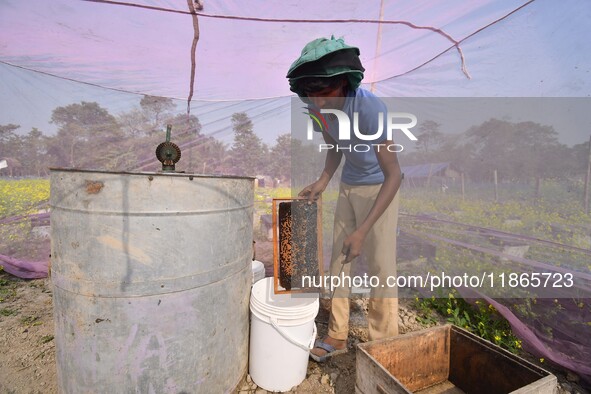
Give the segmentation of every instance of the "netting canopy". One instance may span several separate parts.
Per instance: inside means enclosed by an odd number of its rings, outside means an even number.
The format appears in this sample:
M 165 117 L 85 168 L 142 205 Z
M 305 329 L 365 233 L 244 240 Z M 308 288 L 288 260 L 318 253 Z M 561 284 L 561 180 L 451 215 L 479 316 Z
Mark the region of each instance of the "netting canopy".
M 305 43 L 317 37 L 333 35 L 361 48 L 361 59 L 366 69 L 364 83 L 383 96 L 480 96 L 587 97 L 591 90 L 589 72 L 591 45 L 584 37 L 591 11 L 589 2 L 571 0 L 558 5 L 551 0 L 463 1 L 404 1 L 332 2 L 324 1 L 240 2 L 226 1 L 206 2 L 200 11 L 189 1 L 146 1 L 126 2 L 104 1 L 6 1 L 0 5 L 0 42 L 2 122 L 45 129 L 52 109 L 88 95 L 108 108 L 125 109 L 141 95 L 166 97 L 185 101 L 191 96 L 195 113 L 212 112 L 211 102 L 234 102 L 227 105 L 258 107 L 260 113 L 287 112 L 285 98 L 291 95 L 284 76 Z
M 273 144 L 290 131 L 292 93 L 285 75 L 305 44 L 319 37 L 337 37 L 360 49 L 365 75 L 361 85 L 379 96 L 416 98 L 475 97 L 587 98 L 591 96 L 591 41 L 588 37 L 591 3 L 587 0 L 474 0 L 364 0 L 207 1 L 155 0 L 116 1 L 100 0 L 1 0 L 0 5 L 0 176 L 46 176 L 49 166 L 129 171 L 158 169 L 152 150 L 163 139 L 166 125 L 173 124 L 173 137 L 183 149 L 184 167 L 189 171 L 259 175 L 261 169 L 236 153 L 236 133 L 243 125 L 254 130 L 258 138 L 248 144 Z M 544 336 L 536 321 L 526 322 L 507 311 L 505 316 L 532 351 L 591 380 L 591 337 L 569 332 L 564 326 L 555 328 L 554 337 Z M 47 249 L 28 257 L 17 248 L 0 251 L 1 262 L 34 277 L 46 274 L 47 266 L 34 266 Z M 25 217 L 46 222 L 50 213 L 35 211 L 35 218 L 0 207 L 0 227 L 19 222 Z M 591 310 L 577 310 L 568 316 L 591 320 Z M 590 129 L 581 131 L 577 143 L 588 141 Z M 449 162 L 446 157 L 431 162 Z M 494 304 L 501 313 L 504 306 Z

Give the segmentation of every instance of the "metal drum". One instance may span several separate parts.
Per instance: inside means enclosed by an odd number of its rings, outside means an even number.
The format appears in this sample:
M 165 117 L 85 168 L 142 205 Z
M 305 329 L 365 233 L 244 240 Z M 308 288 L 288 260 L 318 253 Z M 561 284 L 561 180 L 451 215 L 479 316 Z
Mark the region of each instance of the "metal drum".
M 55 169 L 51 171 L 51 200 L 52 278 L 56 332 L 55 336 L 59 391 L 67 393 L 218 393 L 232 391 L 245 375 L 248 361 L 249 295 L 251 286 L 253 178 L 200 176 L 188 174 L 118 173 Z

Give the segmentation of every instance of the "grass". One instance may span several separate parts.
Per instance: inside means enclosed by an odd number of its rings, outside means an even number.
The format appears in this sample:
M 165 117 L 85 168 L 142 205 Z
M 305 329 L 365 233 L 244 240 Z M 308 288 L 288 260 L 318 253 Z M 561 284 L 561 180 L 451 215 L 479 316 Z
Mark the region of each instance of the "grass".
M 4 273 L 3 267 L 0 264 L 0 303 L 8 300 L 16 295 L 16 288 L 17 286 L 14 280 L 10 279 L 8 275 Z
M 29 326 L 37 326 L 42 324 L 43 323 L 39 321 L 39 317 L 37 316 L 25 316 L 20 319 L 21 324 Z
M 434 315 L 436 313 L 445 317 L 448 322 L 455 325 L 463 328 L 516 354 L 522 346 L 522 342 L 513 333 L 509 324 L 496 310 L 492 305 L 478 300 L 471 304 L 459 297 L 457 291 L 451 290 L 446 297 L 416 298 L 414 303 L 419 313 L 419 319 L 423 324 L 430 325 L 437 322 Z
M 48 179 L 30 179 L 12 180 L 0 179 L 0 219 L 7 218 L 22 217 L 39 212 L 39 207 L 49 200 L 49 189 L 50 187 Z M 31 234 L 31 224 L 29 220 L 23 219 L 8 223 L 0 224 L 0 251 L 12 256 L 19 255 L 26 252 L 34 238 Z
M 460 194 L 425 188 L 407 188 L 402 191 L 401 212 L 416 215 L 425 215 L 454 222 L 493 229 L 554 242 L 552 246 L 532 240 L 524 242 L 530 246 L 523 258 L 571 270 L 591 273 L 591 260 L 586 253 L 567 248 L 566 246 L 591 249 L 589 234 L 591 227 L 591 216 L 583 212 L 581 193 L 574 193 L 559 182 L 546 182 L 539 197 L 535 199 L 531 190 L 517 187 L 513 190 L 506 184 L 498 203 L 481 190 L 462 199 Z M 571 298 L 542 299 L 528 289 L 522 289 L 512 292 L 496 288 L 488 290 L 488 295 L 502 303 L 524 323 L 536 329 L 541 337 L 551 341 L 557 335 L 576 337 L 591 337 L 591 322 L 586 321 L 591 311 L 589 302 L 573 291 L 566 296 Z M 512 333 L 510 325 L 491 305 L 482 301 L 470 303 L 460 298 L 453 288 L 432 297 L 418 298 L 414 302 L 421 315 L 420 319 L 428 324 L 436 321 L 435 314 L 442 316 L 449 322 L 464 328 L 492 342 L 513 352 L 518 352 L 522 342 Z M 485 272 L 504 273 L 519 272 L 527 267 L 514 262 L 503 261 L 493 255 L 452 245 L 446 242 L 429 240 L 436 248 L 435 255 L 426 260 L 428 268 L 434 272 L 466 272 L 470 275 Z M 502 243 L 465 226 L 418 221 L 402 216 L 399 223 L 401 229 L 434 235 L 480 247 L 496 250 L 500 250 Z
M 54 339 L 54 336 L 52 335 L 41 336 L 40 342 L 43 344 L 50 342 Z
M 21 180 L 0 180 L 0 218 L 8 217 L 30 213 L 34 213 L 38 205 L 49 200 L 49 179 L 23 179 Z
M 1 309 L 0 310 L 0 316 L 6 316 L 4 317 L 16 315 L 18 314 L 18 311 L 11 309 L 7 308 L 3 308 Z

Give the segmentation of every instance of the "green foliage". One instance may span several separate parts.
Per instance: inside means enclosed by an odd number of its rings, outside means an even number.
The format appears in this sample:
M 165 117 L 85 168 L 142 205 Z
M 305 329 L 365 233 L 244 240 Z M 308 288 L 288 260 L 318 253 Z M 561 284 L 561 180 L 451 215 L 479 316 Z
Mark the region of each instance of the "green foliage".
M 292 157 L 292 143 L 291 134 L 287 133 L 277 137 L 275 145 L 270 149 L 269 165 L 266 167 L 267 173 L 275 178 L 287 180 L 291 179 L 292 163 L 291 159 Z
M 33 324 L 37 321 L 39 320 L 39 316 L 33 316 L 27 315 L 29 316 L 23 316 L 21 319 L 21 324 L 28 326 L 32 325 Z
M 0 180 L 0 218 L 7 218 L 21 216 L 20 220 L 0 224 L 0 250 L 5 254 L 19 254 L 31 248 L 30 242 L 33 240 L 31 236 L 31 221 L 26 219 L 26 215 L 39 212 L 39 206 L 48 201 L 49 197 L 49 181 L 44 179 L 23 179 L 21 180 Z
M 43 344 L 50 342 L 54 339 L 54 336 L 52 335 L 46 335 L 41 337 L 40 342 Z
M 13 124 L 9 124 L 7 125 L 0 125 L 0 144 L 6 143 L 7 142 L 16 137 L 15 131 L 21 126 Z
M 254 202 L 255 212 L 259 215 L 268 214 L 272 214 L 272 200 L 280 198 L 291 198 L 292 189 L 285 187 L 281 187 L 279 188 L 256 188 L 255 191 Z
M 151 171 L 160 169 L 160 164 L 155 160 L 154 149 L 163 139 L 167 123 L 173 126 L 173 141 L 182 147 L 183 157 L 177 166 L 184 171 L 246 175 L 268 175 L 303 186 L 314 181 L 322 169 L 324 155 L 318 152 L 318 144 L 291 138 L 289 132 L 279 136 L 274 145 L 270 147 L 263 143 L 247 113 L 236 113 L 231 116 L 235 139 L 230 149 L 213 135 L 220 131 L 210 126 L 205 130 L 197 117 L 178 110 L 176 102 L 168 97 L 143 96 L 138 107 L 114 116 L 96 102 L 81 102 L 55 108 L 50 120 L 59 127 L 57 135 L 49 136 L 43 131 L 34 128 L 27 133 L 17 132 L 20 126 L 12 124 L 0 125 L 0 159 L 10 158 L 10 168 L 0 172 L 14 176 L 30 175 L 39 177 L 48 175 L 48 167 L 75 167 L 89 169 L 127 171 L 134 170 Z M 420 124 L 416 152 L 400 154 L 401 164 L 417 164 L 431 162 L 451 162 L 454 169 L 465 172 L 467 180 L 492 183 L 492 171 L 497 168 L 499 181 L 526 184 L 536 179 L 581 179 L 587 167 L 589 144 L 585 141 L 571 148 L 559 143 L 557 139 L 558 134 L 551 127 L 531 122 L 512 123 L 504 120 L 492 119 L 463 132 L 452 135 L 439 132 L 439 124 L 427 120 Z
M 254 176 L 258 175 L 266 167 L 268 159 L 268 148 L 254 132 L 252 122 L 246 113 L 235 113 L 232 117 L 232 124 L 235 135 L 232 147 L 232 160 L 234 168 L 234 173 L 239 175 Z
M 95 102 L 83 102 L 76 104 L 72 104 L 54 109 L 51 120 L 59 127 L 57 136 L 48 143 L 47 151 L 51 158 L 51 165 L 61 167 L 98 168 L 113 168 L 113 155 L 117 150 L 117 144 L 122 138 L 121 130 L 115 118 L 110 113 Z
M 28 174 L 39 177 L 44 176 L 48 173 L 45 161 L 46 161 L 47 144 L 48 138 L 44 136 L 41 131 L 34 127 L 29 133 L 29 134 L 21 138 L 22 142 L 22 151 L 19 156 L 21 160 L 28 168 Z
M 583 212 L 581 201 L 568 182 L 546 182 L 542 185 L 539 199 L 534 198 L 530 190 L 517 187 L 507 187 L 503 190 L 501 202 L 491 202 L 490 189 L 487 196 L 482 190 L 468 189 L 466 200 L 453 190 L 445 193 L 427 188 L 406 188 L 402 190 L 401 211 L 410 214 L 424 215 L 461 224 L 414 221 L 410 218 L 402 216 L 399 223 L 403 231 L 416 231 L 415 234 L 430 234 L 486 249 L 500 250 L 503 243 L 486 232 L 468 227 L 472 225 L 536 238 L 555 243 L 550 245 L 532 240 L 527 241 L 528 248 L 524 258 L 585 272 L 591 271 L 591 265 L 586 254 L 576 250 L 560 247 L 568 245 L 581 248 L 589 248 L 587 235 L 591 222 L 591 217 Z M 536 298 L 536 294 L 527 289 L 519 289 L 510 294 L 507 288 L 501 288 L 497 283 L 497 287 L 480 290 L 496 299 L 524 323 L 534 327 L 540 337 L 553 338 L 557 330 L 563 335 L 579 338 L 588 338 L 591 334 L 591 322 L 587 322 L 591 306 L 584 298 L 550 299 Z M 435 311 L 452 323 L 465 328 L 490 341 L 516 353 L 522 344 L 511 332 L 509 325 L 492 306 L 479 300 L 473 304 L 459 298 L 455 290 L 448 291 L 437 298 L 416 299 L 416 304 L 421 313 L 421 321 L 428 323 L 437 322 Z M 452 245 L 444 241 L 431 240 L 437 248 L 435 256 L 427 260 L 427 266 L 435 272 L 480 274 L 485 273 L 515 273 L 524 268 L 515 262 L 502 260 L 496 256 Z
M 0 311 L 0 316 L 12 316 L 18 314 L 18 311 L 12 309 L 6 308 L 1 308 Z
M 423 323 L 431 323 L 437 320 L 432 314 L 435 312 L 446 318 L 448 322 L 455 325 L 463 328 L 516 354 L 521 347 L 521 340 L 514 336 L 508 323 L 496 310 L 492 305 L 481 301 L 475 301 L 474 306 L 463 299 L 458 297 L 457 291 L 453 290 L 444 297 L 437 298 L 435 297 L 419 299 L 415 298 L 415 305 L 421 314 L 420 319 Z
M 3 267 L 0 264 L 0 303 L 5 301 L 15 296 L 16 296 L 16 284 L 4 271 Z
M 142 111 L 143 119 L 148 126 L 147 130 L 143 130 L 149 134 L 157 133 L 161 130 L 165 128 L 166 124 L 165 125 L 166 118 L 170 118 L 172 112 L 175 108 L 175 104 L 171 98 L 144 95 L 140 102 L 140 107 Z
M 480 161 L 479 165 L 465 168 L 472 179 L 485 179 L 490 176 L 490 169 L 497 169 L 501 179 L 513 179 L 526 180 L 538 176 L 543 178 L 560 175 L 563 159 L 555 153 L 565 147 L 556 140 L 558 135 L 552 127 L 530 122 L 513 123 L 506 121 L 492 119 L 479 126 L 471 129 L 467 132 L 468 142 L 473 149 L 470 153 L 474 159 L 473 162 Z
M 293 188 L 300 189 L 316 181 L 324 169 L 325 153 L 318 152 L 318 146 L 311 143 L 303 143 L 301 140 L 293 138 L 291 146 L 291 155 L 290 172 Z M 340 178 L 340 172 L 336 172 L 333 177 L 333 181 L 337 183 Z
M 38 325 L 43 324 L 39 321 L 39 317 L 37 316 L 32 316 L 28 315 L 30 316 L 25 316 L 20 319 L 21 324 L 29 326 L 32 325 Z
M 441 162 L 450 162 L 453 169 L 465 173 L 466 179 L 475 182 L 493 182 L 493 170 L 497 170 L 499 182 L 527 183 L 537 178 L 542 179 L 584 176 L 588 159 L 589 145 L 585 142 L 570 148 L 558 141 L 559 135 L 553 127 L 529 121 L 516 123 L 505 120 L 491 119 L 457 134 L 443 134 L 438 131 L 439 124 L 426 120 L 420 124 L 416 151 L 402 153 L 399 158 L 404 165 L 422 164 Z
M 45 179 L 24 179 L 22 180 L 0 180 L 0 218 L 26 214 L 35 212 L 39 204 L 49 201 L 49 181 Z
M 417 149 L 427 155 L 431 152 L 436 151 L 439 146 L 445 141 L 444 135 L 439 131 L 440 125 L 436 122 L 428 120 L 420 124 L 419 128 L 419 132 L 417 136 Z
M 484 227 L 580 248 L 589 248 L 588 229 L 591 224 L 591 217 L 583 212 L 582 203 L 566 184 L 555 182 L 546 182 L 541 189 L 541 196 L 537 199 L 533 198 L 531 191 L 518 189 L 512 190 L 508 188 L 504 190 L 502 202 L 490 202 L 491 198 L 469 189 L 468 197 L 464 200 L 455 192 L 443 193 L 423 188 L 406 188 L 402 189 L 401 212 L 405 213 L 427 215 L 464 224 Z M 564 250 L 557 246 L 529 242 L 530 246 L 525 257 L 533 260 L 549 262 L 556 265 L 587 271 L 591 270 L 591 264 L 586 255 L 575 250 Z M 465 228 L 451 225 L 406 221 L 403 216 L 401 223 L 411 229 L 432 234 L 486 248 L 499 249 L 500 242 L 493 237 L 484 237 L 476 233 L 466 233 Z M 495 258 L 461 250 L 444 243 L 437 243 L 442 246 L 437 250 L 437 264 L 443 266 L 447 262 L 455 267 L 473 265 L 479 273 L 489 266 L 513 268 L 505 264 L 500 264 Z

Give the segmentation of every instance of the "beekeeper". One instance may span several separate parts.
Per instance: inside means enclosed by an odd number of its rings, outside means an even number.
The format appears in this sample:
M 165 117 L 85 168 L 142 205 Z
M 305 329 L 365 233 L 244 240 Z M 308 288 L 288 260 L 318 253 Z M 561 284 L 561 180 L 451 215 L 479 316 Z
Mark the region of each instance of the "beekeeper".
M 370 92 L 359 87 L 365 71 L 359 58 L 360 49 L 347 45 L 343 39 L 316 38 L 304 47 L 299 58 L 292 64 L 287 75 L 291 89 L 307 104 L 310 112 L 322 116 L 319 129 L 325 141 L 326 153 L 325 166 L 317 181 L 305 187 L 298 195 L 314 202 L 326 188 L 345 156 L 345 161 L 342 171 L 334 221 L 333 243 L 330 276 L 349 276 L 351 271 L 351 263 L 363 252 L 368 265 L 368 275 L 380 277 L 380 285 L 371 288 L 368 317 L 369 339 L 374 340 L 398 335 L 398 304 L 396 287 L 386 286 L 386 277 L 396 275 L 396 234 L 399 200 L 398 193 L 402 177 L 395 149 L 389 149 L 394 143 L 384 132 L 380 135 L 376 132 L 386 117 L 387 109 L 383 101 Z M 346 351 L 349 328 L 349 305 L 350 287 L 336 288 L 332 302 L 327 336 L 316 340 L 315 347 L 310 352 L 313 359 L 322 362 L 335 355 Z M 320 110 L 341 110 L 348 117 L 353 128 L 354 113 L 358 115 L 358 132 L 339 133 L 340 119 L 334 115 Z M 370 142 L 372 149 L 356 149 L 356 143 L 368 146 Z

